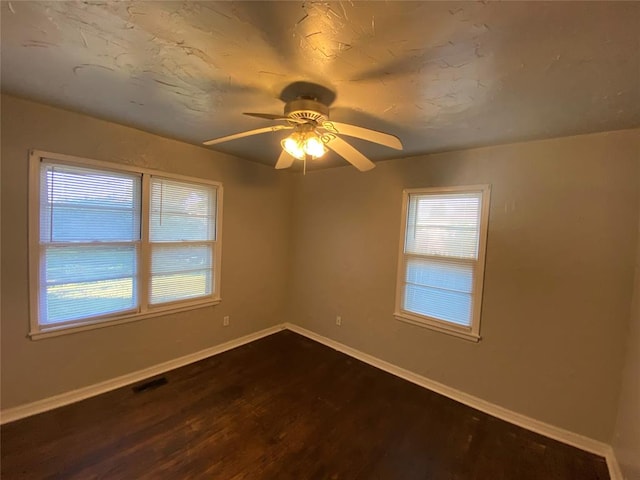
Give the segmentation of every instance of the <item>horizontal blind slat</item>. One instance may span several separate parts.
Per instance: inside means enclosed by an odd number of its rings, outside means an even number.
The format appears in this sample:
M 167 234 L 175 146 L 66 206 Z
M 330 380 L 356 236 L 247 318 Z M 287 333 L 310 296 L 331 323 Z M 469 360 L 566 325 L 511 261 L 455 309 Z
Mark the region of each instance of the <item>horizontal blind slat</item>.
M 150 302 L 153 306 L 157 304 L 201 297 L 211 295 L 213 288 L 212 269 L 202 269 L 193 271 L 170 274 L 161 274 L 153 275 L 151 281 L 151 297 Z
M 446 194 L 419 194 L 410 196 L 405 247 L 405 253 L 424 254 L 463 258 L 477 258 L 478 250 L 479 216 L 481 200 L 481 193 Z
M 152 177 L 151 184 L 150 240 L 154 242 L 163 241 L 184 241 L 215 240 L 216 204 L 216 186 L 182 182 L 156 177 Z
M 472 293 L 475 266 L 473 264 L 452 262 L 438 259 L 410 258 L 407 261 L 405 281 L 419 285 L 435 287 L 452 290 L 456 290 L 468 293 Z
M 471 320 L 472 295 L 465 293 L 437 290 L 427 287 L 406 284 L 405 289 L 405 298 L 404 300 L 405 310 L 423 315 L 429 317 L 440 319 L 465 326 L 471 326 Z
M 40 185 L 40 242 L 134 241 L 140 239 L 140 175 L 124 172 L 114 172 L 67 165 L 59 165 L 43 162 L 41 166 Z

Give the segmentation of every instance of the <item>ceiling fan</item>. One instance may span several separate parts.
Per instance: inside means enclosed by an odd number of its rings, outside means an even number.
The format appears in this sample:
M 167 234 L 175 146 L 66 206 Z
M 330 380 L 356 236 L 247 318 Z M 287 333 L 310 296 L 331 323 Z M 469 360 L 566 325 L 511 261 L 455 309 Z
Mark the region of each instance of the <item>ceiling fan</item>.
M 399 150 L 403 148 L 400 140 L 393 135 L 349 124 L 329 120 L 329 106 L 335 95 L 323 87 L 317 86 L 321 89 L 318 95 L 298 95 L 285 102 L 284 114 L 244 113 L 244 115 L 275 121 L 282 121 L 286 123 L 256 129 L 225 136 L 203 142 L 206 145 L 213 145 L 254 135 L 285 130 L 291 131 L 290 135 L 281 141 L 282 151 L 275 165 L 276 170 L 290 167 L 296 159 L 303 161 L 306 170 L 306 161 L 321 157 L 331 149 L 361 171 L 366 171 L 376 167 L 373 162 L 347 142 L 340 135 L 358 138 Z M 293 84 L 283 90 L 281 97 L 284 101 L 286 91 L 290 97 Z M 313 85 L 304 82 L 298 84 Z

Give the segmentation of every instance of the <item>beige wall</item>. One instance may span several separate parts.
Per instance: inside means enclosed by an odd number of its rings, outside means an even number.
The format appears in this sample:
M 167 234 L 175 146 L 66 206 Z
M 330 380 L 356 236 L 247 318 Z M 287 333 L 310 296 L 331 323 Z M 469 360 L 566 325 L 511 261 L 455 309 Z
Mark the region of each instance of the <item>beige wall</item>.
M 105 380 L 212 346 L 282 322 L 287 292 L 285 288 L 289 247 L 291 176 L 267 167 L 107 122 L 7 96 L 2 96 L 2 398 L 2 409 L 8 408 Z M 64 336 L 33 341 L 28 340 L 27 228 L 27 151 L 31 148 L 121 163 L 129 163 L 180 174 L 222 181 L 224 188 L 224 209 L 222 275 L 222 303 L 217 306 Z M 231 315 L 231 327 L 222 328 L 222 315 Z
M 287 320 L 450 386 L 534 418 L 607 442 L 612 439 L 632 294 L 633 264 L 639 215 L 640 131 L 623 131 L 493 147 L 384 162 L 371 172 L 361 173 L 350 167 L 318 171 L 297 176 L 122 126 L 7 96 L 2 96 L 2 408 L 9 408 L 101 381 L 212 346 Z M 214 307 L 38 341 L 28 340 L 27 259 L 27 150 L 31 148 L 137 165 L 224 182 L 222 304 Z M 487 183 L 493 186 L 480 344 L 476 344 L 396 321 L 393 314 L 402 188 Z M 620 408 L 622 424 L 633 420 L 633 391 L 637 394 L 638 339 L 636 327 L 627 363 L 627 381 Z M 620 453 L 637 445 L 637 433 L 618 428 Z M 223 315 L 231 315 L 231 327 L 221 327 Z M 343 327 L 335 326 L 335 315 L 343 316 Z
M 312 172 L 296 179 L 290 318 L 303 327 L 447 385 L 528 416 L 608 443 L 612 437 L 632 288 L 638 214 L 639 130 L 634 130 L 515 144 L 382 162 L 371 172 L 361 173 L 349 167 Z M 483 340 L 478 344 L 397 321 L 393 317 L 402 188 L 491 183 L 492 188 L 481 333 Z M 342 327 L 335 326 L 335 315 L 342 315 Z
M 626 480 L 640 480 L 640 229 L 638 235 L 638 243 L 633 304 L 627 343 L 626 361 L 623 373 L 617 420 L 613 440 L 613 446 L 618 460 Z

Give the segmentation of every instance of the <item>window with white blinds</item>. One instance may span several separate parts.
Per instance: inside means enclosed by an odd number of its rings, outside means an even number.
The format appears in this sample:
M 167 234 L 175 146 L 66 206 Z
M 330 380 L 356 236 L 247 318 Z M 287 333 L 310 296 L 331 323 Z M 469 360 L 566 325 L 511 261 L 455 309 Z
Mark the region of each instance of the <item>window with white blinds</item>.
M 137 286 L 140 231 L 140 175 L 108 171 L 42 162 L 40 172 L 40 275 L 39 296 L 40 322 L 46 325 L 64 323 L 86 318 L 136 311 L 138 304 Z
M 214 288 L 213 267 L 213 255 L 216 237 L 216 188 L 209 185 L 200 185 L 164 178 L 152 177 L 151 182 L 150 234 L 151 252 L 151 272 L 150 303 L 155 304 L 195 298 L 210 295 Z
M 404 195 L 404 209 L 402 231 L 403 238 L 399 265 L 396 310 L 397 318 L 477 340 L 479 336 L 479 321 L 481 306 L 485 248 L 488 217 L 489 186 L 475 186 L 435 189 L 405 190 Z
M 134 168 L 41 152 L 32 152 L 30 166 L 31 172 L 30 233 L 31 335 L 106 322 L 123 321 L 161 312 L 219 302 L 219 215 L 221 187 L 218 183 L 172 176 Z

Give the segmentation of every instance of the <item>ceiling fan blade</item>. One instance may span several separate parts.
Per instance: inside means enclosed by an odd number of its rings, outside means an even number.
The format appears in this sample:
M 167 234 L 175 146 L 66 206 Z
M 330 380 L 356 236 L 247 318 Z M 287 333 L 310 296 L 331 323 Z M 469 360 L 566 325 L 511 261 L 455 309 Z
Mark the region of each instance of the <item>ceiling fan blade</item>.
M 243 112 L 244 115 L 260 118 L 267 119 L 276 120 L 287 119 L 281 114 L 277 114 L 257 113 Z
M 294 118 L 292 118 L 278 114 L 253 113 L 249 113 L 245 112 L 244 115 L 265 119 L 274 120 L 283 120 L 296 123 L 307 123 L 303 120 L 301 120 Z
M 322 127 L 331 133 L 335 133 L 363 139 L 375 143 L 399 150 L 402 150 L 403 146 L 399 138 L 393 135 L 353 125 L 331 121 L 324 121 Z
M 291 167 L 291 166 L 294 162 L 295 158 L 288 153 L 284 150 L 283 150 L 278 158 L 278 159 L 275 166 L 276 169 L 283 169 Z
M 258 129 L 251 130 L 218 138 L 210 140 L 203 142 L 204 145 L 212 145 L 224 142 L 262 133 L 273 132 L 285 129 L 293 129 L 294 127 L 286 125 L 274 125 L 276 126 L 265 127 Z
M 333 138 L 326 143 L 326 146 L 344 158 L 359 170 L 362 171 L 368 171 L 375 167 L 375 164 L 352 146 L 348 143 L 337 136 L 333 136 Z

